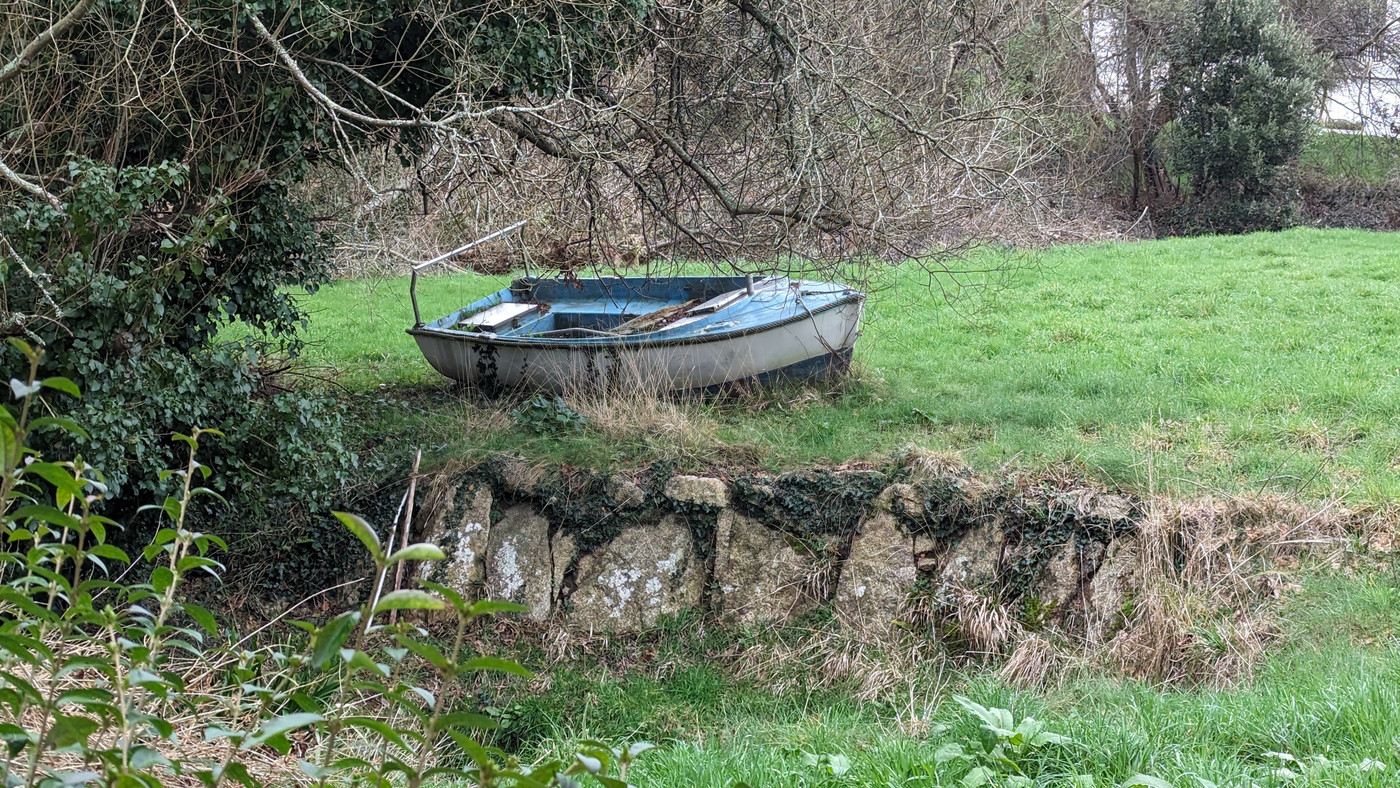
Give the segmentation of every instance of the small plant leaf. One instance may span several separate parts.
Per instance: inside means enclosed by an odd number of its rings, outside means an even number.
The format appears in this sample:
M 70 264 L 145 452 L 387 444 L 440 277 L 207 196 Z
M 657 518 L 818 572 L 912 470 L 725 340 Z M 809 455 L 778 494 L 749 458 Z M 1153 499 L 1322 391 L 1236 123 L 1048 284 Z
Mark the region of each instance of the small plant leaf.
M 942 764 L 955 760 L 966 759 L 970 757 L 962 744 L 954 742 L 949 742 L 939 747 L 934 754 L 935 763 Z
M 81 398 L 81 393 L 78 386 L 71 380 L 63 377 L 49 377 L 40 382 L 41 386 L 65 393 L 76 398 Z
M 190 616 L 206 633 L 213 634 L 217 631 L 218 627 L 216 619 L 209 611 L 202 607 L 194 604 L 186 603 L 184 606 L 184 612 Z
M 439 598 L 424 591 L 408 589 L 392 592 L 382 597 L 374 609 L 375 613 L 392 610 L 419 609 L 430 610 L 440 610 L 445 608 L 446 604 Z
M 403 561 L 412 560 L 418 561 L 425 560 L 445 560 L 445 554 L 438 546 L 428 543 L 417 543 L 408 546 L 390 555 L 386 561 L 389 566 Z
M 601 772 L 603 765 L 601 759 L 582 753 L 576 753 L 575 758 L 582 767 L 591 774 L 596 776 Z
M 475 603 L 470 607 L 469 612 L 472 616 L 491 615 L 502 613 L 526 613 L 530 611 L 527 606 L 515 603 L 490 600 L 483 600 Z
M 486 671 L 508 673 L 527 678 L 533 678 L 533 673 L 522 666 L 512 661 L 498 657 L 490 656 L 481 656 L 463 662 L 460 667 L 462 672 Z
M 443 729 L 456 728 L 460 729 L 493 730 L 499 728 L 499 723 L 490 717 L 485 715 L 469 712 L 454 712 L 440 716 L 440 725 Z
M 52 428 L 68 432 L 86 439 L 91 439 L 91 435 L 75 421 L 66 417 L 54 416 L 47 416 L 34 419 L 29 424 L 29 429 L 32 430 Z
M 49 732 L 49 739 L 55 748 L 62 748 L 81 743 L 85 744 L 89 736 L 99 728 L 99 721 L 90 718 L 55 714 L 53 724 Z
M 367 521 L 357 515 L 343 512 L 331 512 L 341 522 L 363 543 L 377 563 L 383 559 L 383 550 L 377 534 Z
M 960 784 L 965 788 L 978 788 L 989 783 L 993 776 L 993 772 L 988 768 L 983 766 L 979 766 L 972 769 L 960 779 Z
M 246 738 L 240 746 L 241 751 L 267 743 L 275 737 L 283 736 L 289 732 L 312 725 L 323 720 L 323 716 L 316 713 L 298 712 L 277 717 L 264 722 L 257 733 Z
M 335 617 L 317 632 L 313 642 L 311 665 L 314 669 L 322 669 L 339 650 L 362 617 L 359 611 L 352 611 Z

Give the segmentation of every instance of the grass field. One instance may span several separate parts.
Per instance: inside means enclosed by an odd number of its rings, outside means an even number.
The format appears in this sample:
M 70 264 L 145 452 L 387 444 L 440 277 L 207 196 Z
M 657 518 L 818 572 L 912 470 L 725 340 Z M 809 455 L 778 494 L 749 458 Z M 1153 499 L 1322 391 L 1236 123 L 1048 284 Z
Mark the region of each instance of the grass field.
M 1400 141 L 1392 137 L 1328 132 L 1318 134 L 1312 145 L 1305 151 L 1300 160 L 1303 166 L 1315 168 L 1327 176 L 1353 179 L 1375 185 L 1383 184 L 1400 175 Z
M 641 786 L 729 788 L 741 780 L 753 786 L 926 786 L 958 784 L 958 772 L 935 764 L 940 747 L 977 737 L 977 723 L 950 698 L 955 693 L 1039 719 L 1073 742 L 1050 748 L 1020 764 L 1037 786 L 1068 786 L 1070 775 L 1089 774 L 1097 786 L 1118 786 L 1140 772 L 1164 779 L 1177 788 L 1224 786 L 1388 786 L 1400 782 L 1400 579 L 1391 573 L 1362 577 L 1316 577 L 1288 607 L 1284 641 L 1252 680 L 1231 690 L 1167 689 L 1086 673 L 1046 690 L 1016 691 L 980 670 L 921 666 L 910 674 L 907 687 L 861 702 L 854 687 L 841 685 L 812 690 L 810 681 L 788 683 L 787 692 L 773 692 L 771 676 L 739 676 L 713 655 L 733 645 L 682 622 L 645 650 L 618 645 L 565 667 L 542 665 L 550 683 L 544 692 L 498 699 L 508 720 L 501 741 L 533 758 L 566 750 L 574 742 L 595 737 L 616 744 L 646 739 L 662 746 L 643 758 L 631 781 Z M 821 669 L 793 660 L 782 669 L 809 678 Z M 828 766 L 834 762 L 848 769 L 838 776 Z
M 337 382 L 356 393 L 367 419 L 438 454 L 461 455 L 506 448 L 561 461 L 600 466 L 672 456 L 689 466 L 739 461 L 775 469 L 807 463 L 879 458 L 907 443 L 960 452 L 976 467 L 1074 465 L 1108 482 L 1140 488 L 1268 490 L 1376 501 L 1400 493 L 1400 235 L 1295 229 L 1282 233 L 1053 248 L 1035 257 L 993 298 L 971 313 L 949 307 L 938 290 L 910 271 L 870 296 L 866 329 L 857 348 L 857 378 L 833 392 L 787 390 L 738 402 L 684 403 L 667 411 L 667 418 L 686 420 L 701 437 L 688 443 L 640 421 L 636 428 L 586 429 L 564 441 L 533 436 L 500 415 L 500 407 L 449 392 L 403 332 L 411 319 L 404 280 L 341 282 L 311 297 L 310 361 L 335 369 Z M 458 275 L 430 280 L 423 285 L 425 314 L 439 315 L 503 285 L 503 278 Z
M 554 437 L 533 435 L 507 415 L 516 402 L 492 402 L 452 389 L 433 373 L 403 330 L 411 319 L 404 280 L 340 282 L 311 297 L 310 360 L 334 373 L 370 433 L 406 450 L 418 444 L 439 458 L 506 449 L 557 461 L 604 466 L 665 458 L 696 466 L 737 462 L 777 468 L 887 456 L 908 442 L 956 452 L 986 471 L 1008 464 L 1032 469 L 1067 463 L 1111 483 L 1182 491 L 1269 490 L 1382 502 L 1400 492 L 1400 235 L 1296 229 L 1287 233 L 1053 248 L 1021 263 L 1001 291 L 970 313 L 907 270 L 872 292 L 854 379 L 828 390 L 784 389 L 735 401 L 619 404 L 620 418 L 605 424 L 597 403 L 573 401 L 599 418 L 581 431 Z M 531 761 L 570 752 L 583 739 L 657 742 L 629 774 L 630 783 L 657 787 L 962 786 L 966 767 L 945 759 L 948 745 L 979 740 L 978 723 L 952 699 L 955 693 L 1038 720 L 1071 739 L 1017 759 L 1029 783 L 996 776 L 988 786 L 1132 786 L 1134 775 L 1149 774 L 1176 788 L 1372 788 L 1400 785 L 1400 572 L 1374 567 L 1345 572 L 1314 568 L 1287 573 L 1304 587 L 1274 612 L 1279 635 L 1255 673 L 1233 688 L 1162 687 L 1119 678 L 1095 666 L 1061 671 L 1049 688 L 1017 689 L 998 678 L 994 667 L 893 656 L 824 682 L 831 659 L 823 632 L 725 632 L 700 619 L 676 621 L 642 639 L 597 639 L 560 659 L 525 645 L 521 658 L 541 674 L 530 686 L 494 687 L 480 696 L 504 724 L 495 742 Z M 437 316 L 503 285 L 506 279 L 454 274 L 424 285 L 424 312 Z M 787 640 L 782 659 L 743 657 Z M 866 680 L 876 671 L 893 671 L 874 692 Z

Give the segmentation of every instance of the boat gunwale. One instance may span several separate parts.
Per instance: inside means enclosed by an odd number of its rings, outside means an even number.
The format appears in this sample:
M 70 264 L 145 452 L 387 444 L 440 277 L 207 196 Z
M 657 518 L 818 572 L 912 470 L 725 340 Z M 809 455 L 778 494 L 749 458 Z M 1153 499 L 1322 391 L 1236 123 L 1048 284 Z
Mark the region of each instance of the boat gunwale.
M 832 309 L 852 303 L 864 303 L 865 293 L 848 288 L 848 292 L 839 298 L 814 308 L 805 308 L 803 313 L 777 320 L 756 325 L 704 334 L 682 334 L 670 337 L 656 338 L 649 335 L 657 332 L 611 337 L 571 338 L 557 338 L 506 337 L 490 332 L 473 332 L 442 328 L 432 328 L 427 324 L 406 329 L 406 333 L 416 337 L 423 336 L 510 347 L 566 349 L 622 347 L 631 348 L 665 347 L 707 343 L 750 336 L 809 319 Z

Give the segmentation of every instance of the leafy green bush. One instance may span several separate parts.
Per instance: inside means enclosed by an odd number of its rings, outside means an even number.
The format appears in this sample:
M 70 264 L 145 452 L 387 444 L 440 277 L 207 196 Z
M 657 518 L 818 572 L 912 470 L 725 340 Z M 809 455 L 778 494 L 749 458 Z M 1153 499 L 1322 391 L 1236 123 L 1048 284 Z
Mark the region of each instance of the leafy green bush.
M 338 405 L 314 391 L 285 391 L 269 398 L 259 358 L 262 352 L 295 353 L 302 316 L 289 289 L 312 289 L 329 274 L 325 245 L 302 208 L 289 199 L 286 187 L 273 184 L 240 201 L 216 192 L 204 195 L 188 166 L 169 163 L 121 167 L 76 156 L 68 162 L 63 211 L 41 200 L 0 200 L 0 282 L 16 321 L 0 334 L 21 333 L 44 343 L 44 373 L 73 379 L 89 395 L 82 403 L 58 403 L 65 413 L 90 428 L 87 436 L 37 436 L 39 447 L 65 454 L 79 452 L 107 472 L 108 498 L 150 496 L 161 486 L 140 471 L 179 461 L 167 437 L 200 424 L 236 431 L 244 448 L 267 447 L 240 455 L 221 450 L 206 458 L 231 489 L 271 480 L 313 500 L 343 481 L 355 458 L 339 450 Z M 289 408 L 317 410 L 328 429 L 315 439 L 315 463 L 297 462 L 311 449 L 285 413 Z M 276 346 L 216 341 L 220 326 L 236 320 L 279 341 Z M 7 370 L 24 362 L 12 347 L 0 347 L 0 362 Z M 166 212 L 192 201 L 202 202 L 200 211 L 172 218 Z
M 954 696 L 955 701 L 981 722 L 980 737 L 960 743 L 951 742 L 941 747 L 934 757 L 939 766 L 951 770 L 964 788 L 979 788 L 984 785 L 1004 785 L 1010 788 L 1024 788 L 1033 784 L 1037 775 L 1031 761 L 1045 749 L 1071 744 L 1070 739 L 1046 729 L 1044 724 L 1028 716 L 1017 722 L 1010 711 L 1002 708 L 989 708 L 961 696 Z M 1077 788 L 1093 788 L 1093 779 L 1088 774 L 1073 775 L 1064 783 Z
M 1173 169 L 1190 177 L 1191 197 L 1174 221 L 1187 231 L 1230 232 L 1280 228 L 1293 223 L 1293 199 L 1281 191 L 1275 177 L 1282 166 L 1298 157 L 1313 137 L 1316 90 L 1322 66 L 1307 37 L 1292 22 L 1281 17 L 1278 0 L 1200 0 L 1194 13 L 1173 38 L 1166 101 L 1177 110 L 1170 142 Z
M 444 586 L 392 591 L 319 625 L 295 621 L 306 637 L 256 647 L 247 643 L 257 632 L 233 641 L 210 611 L 182 600 L 181 589 L 193 574 L 219 575 L 223 568 L 214 555 L 227 546 L 219 537 L 191 529 L 189 515 L 195 500 L 224 500 L 206 484 L 213 471 L 197 459 L 203 441 L 221 434 L 197 429 L 176 439 L 188 450 L 184 467 L 157 474 L 176 490 L 153 507 L 164 524 L 135 562 L 107 539 L 119 524 L 95 511 L 107 488 L 101 473 L 81 460 L 50 462 L 27 445 L 34 432 L 57 429 L 81 437 L 85 430 L 69 419 L 33 414 L 48 407 L 44 392 L 78 396 L 78 387 L 66 378 L 37 379 L 41 353 L 16 340 L 12 345 L 28 360 L 28 376 L 8 381 L 19 407 L 0 406 L 0 537 L 15 548 L 0 553 L 0 743 L 0 784 L 7 786 L 158 786 L 176 777 L 195 778 L 205 786 L 286 784 L 292 767 L 317 784 L 420 785 L 454 779 L 481 786 L 576 786 L 587 776 L 606 788 L 624 787 L 627 765 L 650 746 L 641 742 L 623 750 L 585 741 L 571 762 L 547 761 L 527 769 L 505 752 L 479 744 L 474 735 L 496 724 L 489 716 L 455 706 L 457 682 L 485 672 L 530 676 L 519 664 L 469 649 L 467 635 L 477 618 L 522 609 L 512 604 L 468 601 Z M 417 543 L 387 555 L 370 523 L 352 514 L 335 515 L 372 556 L 377 586 L 401 562 L 442 560 L 438 547 Z M 455 621 L 455 634 L 445 650 L 406 620 L 385 625 L 386 613 L 413 610 L 435 612 Z
M 159 488 L 139 470 L 177 462 L 167 437 L 200 424 L 238 436 L 238 451 L 216 451 L 206 458 L 230 490 L 256 485 L 315 500 L 344 479 L 355 458 L 344 450 L 338 407 L 315 392 L 291 391 L 268 401 L 264 358 L 296 355 L 304 314 L 296 294 L 314 290 L 330 277 L 332 241 L 302 185 L 316 168 L 360 169 L 351 161 L 369 151 L 407 163 L 426 146 L 427 132 L 407 122 L 389 130 L 372 122 L 345 122 L 327 110 L 322 89 L 365 118 L 396 118 L 407 103 L 454 102 L 457 93 L 495 105 L 521 95 L 546 96 L 593 81 L 633 50 L 650 4 L 638 1 L 476 3 L 449 11 L 412 0 L 361 3 L 207 0 L 174 4 L 119 1 L 73 3 L 62 25 L 48 26 L 62 13 L 46 0 L 17 0 L 0 19 L 7 42 L 36 42 L 0 78 L 0 128 L 5 132 L 6 160 L 24 173 L 0 179 L 0 336 L 22 338 L 46 348 L 44 374 L 66 376 L 87 391 L 93 403 L 69 414 L 90 428 L 89 438 L 37 444 L 65 455 L 78 451 L 108 472 L 109 498 L 149 496 Z M 276 58 L 263 22 L 299 57 L 307 89 Z M 264 342 L 230 345 L 218 336 L 229 325 Z M 18 354 L 0 344 L 0 370 L 23 366 Z

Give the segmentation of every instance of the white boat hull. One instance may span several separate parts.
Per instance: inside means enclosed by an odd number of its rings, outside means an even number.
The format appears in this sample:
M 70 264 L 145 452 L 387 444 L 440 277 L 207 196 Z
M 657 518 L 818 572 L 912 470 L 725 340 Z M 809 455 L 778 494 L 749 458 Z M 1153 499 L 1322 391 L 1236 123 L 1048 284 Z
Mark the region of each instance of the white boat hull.
M 638 386 L 660 390 L 714 389 L 737 381 L 787 376 L 803 378 L 846 367 L 859 332 L 864 299 L 853 299 L 789 321 L 744 332 L 659 341 L 586 344 L 546 343 L 482 334 L 426 328 L 412 330 L 422 353 L 436 371 L 459 382 L 496 389 L 517 387 L 558 391 L 580 386 Z

